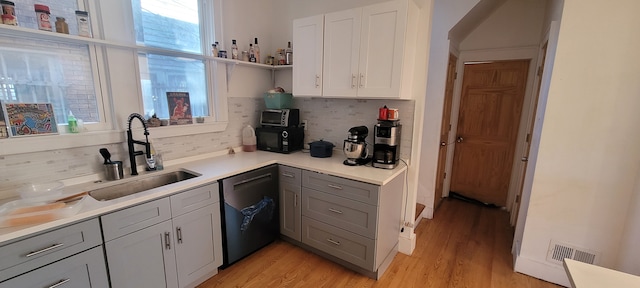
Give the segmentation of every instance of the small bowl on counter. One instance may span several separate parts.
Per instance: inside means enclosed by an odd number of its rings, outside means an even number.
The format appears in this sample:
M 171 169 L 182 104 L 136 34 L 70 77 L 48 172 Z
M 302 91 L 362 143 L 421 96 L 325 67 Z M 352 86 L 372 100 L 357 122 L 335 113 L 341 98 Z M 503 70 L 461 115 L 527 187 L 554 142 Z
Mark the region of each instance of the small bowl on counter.
M 51 181 L 53 182 L 38 183 L 34 183 L 23 186 L 18 189 L 18 192 L 21 198 L 25 200 L 34 202 L 51 200 L 62 195 L 62 189 L 65 185 L 59 181 Z

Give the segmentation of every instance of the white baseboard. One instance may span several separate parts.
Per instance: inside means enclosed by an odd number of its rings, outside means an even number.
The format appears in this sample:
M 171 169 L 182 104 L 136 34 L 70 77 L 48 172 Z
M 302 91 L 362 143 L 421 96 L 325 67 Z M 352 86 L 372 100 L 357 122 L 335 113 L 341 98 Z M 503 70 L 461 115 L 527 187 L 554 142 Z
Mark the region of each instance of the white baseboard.
M 399 237 L 398 252 L 408 255 L 411 255 L 412 253 L 415 249 L 416 243 L 417 238 L 415 233 L 412 232 L 409 236 L 411 238 L 409 238 L 402 236 Z
M 570 287 L 570 282 L 563 267 L 557 265 L 544 263 L 534 260 L 520 256 L 516 256 L 514 267 L 515 272 L 521 273 L 540 279 L 560 285 L 567 287 Z

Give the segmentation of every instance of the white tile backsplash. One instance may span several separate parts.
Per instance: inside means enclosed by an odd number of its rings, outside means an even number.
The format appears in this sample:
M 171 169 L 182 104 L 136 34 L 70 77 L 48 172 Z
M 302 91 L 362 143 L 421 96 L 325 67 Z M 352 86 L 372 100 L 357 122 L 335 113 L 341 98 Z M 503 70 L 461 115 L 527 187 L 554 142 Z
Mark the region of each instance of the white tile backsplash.
M 301 119 L 308 120 L 309 126 L 306 132 L 306 142 L 322 139 L 336 144 L 334 157 L 342 157 L 341 149 L 349 127 L 364 125 L 370 129 L 368 141 L 373 142 L 373 127 L 377 122 L 377 109 L 385 105 L 391 108 L 399 108 L 402 126 L 401 157 L 405 159 L 410 158 L 412 129 L 415 101 L 385 100 L 325 99 L 319 98 L 294 98 L 294 107 L 301 109 Z M 0 156 L 0 199 L 17 196 L 16 189 L 25 184 L 33 182 L 39 183 L 56 180 L 80 177 L 103 173 L 103 160 L 98 151 L 101 147 L 107 148 L 112 155 L 111 159 L 129 162 L 125 143 L 123 143 L 40 152 Z M 262 98 L 229 98 L 229 123 L 227 129 L 221 132 L 157 139 L 153 137 L 153 127 L 150 131 L 150 138 L 157 152 L 162 153 L 164 161 L 214 152 L 241 145 L 241 130 L 247 125 L 258 126 L 260 113 L 265 107 Z M 130 168 L 125 164 L 125 170 Z

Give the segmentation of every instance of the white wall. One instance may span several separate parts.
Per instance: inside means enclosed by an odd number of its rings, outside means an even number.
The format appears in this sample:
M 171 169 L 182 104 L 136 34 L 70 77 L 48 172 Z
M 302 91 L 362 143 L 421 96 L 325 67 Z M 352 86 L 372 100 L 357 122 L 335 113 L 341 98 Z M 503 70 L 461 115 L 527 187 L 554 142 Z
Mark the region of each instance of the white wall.
M 511 0 L 506 2 L 495 11 L 459 44 L 459 51 L 502 48 L 509 47 L 515 47 L 538 46 L 540 37 L 545 10 L 545 1 L 535 0 Z
M 462 0 L 458 1 L 442 0 L 435 0 L 433 4 L 432 22 L 430 44 L 427 83 L 427 92 L 423 107 L 416 107 L 416 111 L 424 110 L 424 119 L 422 123 L 422 129 L 423 133 L 421 139 L 420 157 L 418 165 L 417 202 L 425 204 L 426 208 L 423 215 L 429 218 L 433 216 L 435 178 L 439 146 L 439 137 L 446 80 L 446 74 L 449 51 L 448 32 L 469 11 L 481 0 Z
M 636 180 L 637 184 L 633 194 L 632 199 L 629 203 L 629 213 L 627 217 L 623 235 L 620 247 L 619 257 L 617 263 L 614 267 L 624 272 L 636 275 L 640 275 L 640 248 L 638 244 L 640 237 L 640 175 L 636 175 Z
M 636 178 L 640 172 L 640 132 L 637 128 L 640 118 L 637 108 L 640 104 L 640 84 L 637 80 L 640 75 L 640 40 L 636 35 L 640 28 L 640 18 L 636 17 L 640 2 L 633 0 L 620 0 L 614 5 L 594 0 L 583 1 L 565 0 L 553 73 L 551 80 L 530 200 L 519 258 L 530 263 L 530 269 L 525 273 L 557 283 L 567 281 L 562 267 L 545 261 L 549 243 L 553 239 L 601 253 L 599 265 L 614 268 L 619 254 L 627 253 L 620 248 L 624 227 L 637 227 L 638 219 L 629 220 L 629 205 L 636 190 Z

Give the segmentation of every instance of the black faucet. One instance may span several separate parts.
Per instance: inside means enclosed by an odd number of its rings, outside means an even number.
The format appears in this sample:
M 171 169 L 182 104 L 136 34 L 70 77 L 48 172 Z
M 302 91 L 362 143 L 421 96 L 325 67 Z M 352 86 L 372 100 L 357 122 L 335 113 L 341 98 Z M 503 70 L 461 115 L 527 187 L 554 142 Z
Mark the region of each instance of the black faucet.
M 145 154 L 147 159 L 151 159 L 152 157 L 150 150 L 150 144 L 148 138 L 149 133 L 147 126 L 146 121 L 140 114 L 136 113 L 132 113 L 128 118 L 127 142 L 128 146 L 129 155 L 131 166 L 131 175 L 138 175 L 135 158 L 137 156 Z M 134 140 L 132 136 L 131 123 L 134 118 L 138 119 L 142 122 L 144 129 L 145 141 Z M 145 151 L 135 151 L 134 144 L 139 144 L 145 146 Z

